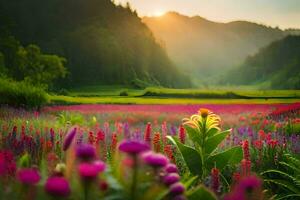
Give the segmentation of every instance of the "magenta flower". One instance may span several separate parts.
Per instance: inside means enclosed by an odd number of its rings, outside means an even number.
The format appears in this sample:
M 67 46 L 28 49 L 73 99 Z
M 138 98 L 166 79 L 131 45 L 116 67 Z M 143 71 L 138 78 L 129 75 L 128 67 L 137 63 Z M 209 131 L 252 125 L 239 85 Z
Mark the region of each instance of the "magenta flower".
M 75 137 L 77 130 L 76 126 L 75 128 L 74 128 L 70 131 L 68 133 L 65 137 L 65 139 L 63 145 L 63 150 L 65 151 L 69 148 L 73 141 Z
M 163 182 L 167 185 L 171 185 L 179 181 L 180 180 L 180 176 L 176 173 L 172 173 L 165 175 L 163 178 Z
M 166 157 L 162 154 L 156 153 L 149 151 L 151 152 L 144 153 L 142 156 L 143 159 L 145 163 L 153 167 L 163 167 L 167 165 L 168 163 L 168 161 L 167 157 Z
M 262 193 L 261 189 L 262 185 L 262 182 L 257 176 L 253 175 L 251 176 L 245 177 L 239 181 L 237 185 L 235 186 L 233 191 L 227 195 L 225 196 L 224 200 L 242 200 L 247 199 L 247 196 L 250 199 L 262 199 Z
M 150 149 L 149 145 L 143 142 L 135 140 L 124 140 L 119 146 L 119 150 L 126 153 L 133 154 L 135 155 L 148 150 Z
M 36 169 L 26 168 L 22 169 L 20 169 L 17 173 L 17 180 L 23 184 L 28 185 L 34 185 L 38 183 L 40 181 L 41 177 L 39 173 Z
M 246 178 L 241 179 L 238 185 L 237 186 L 237 190 L 240 191 L 251 191 L 258 188 L 261 188 L 262 184 L 262 181 L 256 176 L 252 175 L 253 176 L 244 177 Z
M 178 182 L 178 183 L 173 184 L 169 187 L 171 188 L 169 189 L 171 194 L 174 195 L 179 195 L 183 193 L 184 193 L 185 189 L 185 188 L 182 183 Z
M 55 176 L 53 177 L 49 177 L 46 182 L 45 187 L 45 191 L 52 196 L 59 197 L 65 197 L 69 196 L 71 191 L 70 192 L 70 187 L 68 181 L 63 177 L 59 177 Z
M 100 160 L 96 160 L 98 161 L 94 161 L 93 163 L 97 169 L 98 170 L 98 174 L 99 173 L 103 172 L 106 168 L 106 164 L 102 161 Z
M 99 172 L 99 166 L 95 165 L 96 164 L 86 163 L 81 163 L 78 168 L 78 172 L 81 178 L 85 180 L 91 180 L 96 178 Z
M 92 159 L 96 156 L 95 148 L 92 145 L 88 144 L 81 144 L 83 145 L 79 145 L 76 150 L 76 156 L 81 159 L 83 160 L 87 160 Z
M 167 173 L 178 173 L 178 170 L 176 165 L 171 163 L 170 163 L 166 165 L 165 170 Z

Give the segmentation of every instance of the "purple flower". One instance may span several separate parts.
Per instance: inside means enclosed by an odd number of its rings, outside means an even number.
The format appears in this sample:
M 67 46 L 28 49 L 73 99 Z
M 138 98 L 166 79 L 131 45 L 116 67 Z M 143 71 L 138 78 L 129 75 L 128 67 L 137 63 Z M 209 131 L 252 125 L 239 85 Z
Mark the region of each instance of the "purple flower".
M 17 177 L 18 181 L 22 183 L 22 184 L 29 185 L 34 185 L 38 183 L 39 182 L 41 178 L 39 172 L 35 169 L 27 168 L 23 168 L 25 169 L 20 169 L 17 173 Z
M 102 161 L 100 160 L 98 160 L 94 162 L 93 163 L 97 169 L 99 173 L 103 172 L 106 168 L 106 164 Z
M 142 156 L 143 159 L 145 163 L 153 167 L 163 167 L 167 165 L 168 164 L 168 160 L 164 155 L 157 153 L 155 153 L 150 151 L 145 153 Z
M 145 143 L 141 141 L 133 140 L 124 140 L 119 146 L 119 150 L 126 153 L 133 154 L 137 154 L 146 151 L 150 149 L 148 144 Z
M 97 177 L 97 176 L 99 172 L 99 166 L 94 165 L 96 164 L 86 163 L 81 163 L 78 168 L 78 172 L 81 178 L 87 180 L 91 180 Z
M 81 159 L 86 160 L 93 159 L 96 155 L 95 149 L 92 145 L 88 144 L 81 144 L 83 145 L 79 145 L 76 150 L 76 156 Z
M 65 137 L 65 139 L 63 145 L 63 151 L 69 150 L 68 149 L 72 143 L 72 141 L 73 141 L 77 131 L 77 128 L 76 127 L 74 128 L 70 131 L 68 133 Z
M 167 185 L 171 185 L 179 181 L 180 180 L 180 176 L 176 173 L 172 173 L 165 175 L 163 178 L 163 182 Z
M 179 195 L 183 193 L 184 193 L 185 189 L 185 188 L 182 183 L 178 182 L 178 183 L 173 184 L 169 187 L 171 188 L 169 189 L 171 194 L 174 195 Z
M 171 163 L 170 163 L 166 165 L 165 170 L 167 173 L 178 173 L 178 170 L 176 165 Z
M 45 191 L 49 194 L 56 197 L 65 197 L 69 196 L 71 191 L 70 192 L 70 187 L 68 181 L 63 177 L 59 177 L 55 176 L 53 177 L 49 177 L 46 182 L 45 187 Z

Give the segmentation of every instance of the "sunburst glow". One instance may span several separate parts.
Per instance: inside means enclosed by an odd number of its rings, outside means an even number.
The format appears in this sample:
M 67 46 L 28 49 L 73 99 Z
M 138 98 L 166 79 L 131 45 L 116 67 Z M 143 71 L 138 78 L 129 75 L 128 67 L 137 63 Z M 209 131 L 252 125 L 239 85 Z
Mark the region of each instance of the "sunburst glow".
M 156 10 L 155 12 L 154 10 L 153 16 L 159 17 L 164 15 L 166 12 L 161 10 Z

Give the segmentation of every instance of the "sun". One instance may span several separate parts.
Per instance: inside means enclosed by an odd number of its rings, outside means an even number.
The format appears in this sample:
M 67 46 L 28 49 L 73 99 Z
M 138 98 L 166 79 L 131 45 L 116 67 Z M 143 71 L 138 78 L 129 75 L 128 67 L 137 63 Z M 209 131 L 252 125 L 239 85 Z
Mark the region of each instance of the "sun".
M 157 10 L 153 12 L 153 16 L 158 17 L 163 16 L 165 13 L 165 11 L 161 10 Z

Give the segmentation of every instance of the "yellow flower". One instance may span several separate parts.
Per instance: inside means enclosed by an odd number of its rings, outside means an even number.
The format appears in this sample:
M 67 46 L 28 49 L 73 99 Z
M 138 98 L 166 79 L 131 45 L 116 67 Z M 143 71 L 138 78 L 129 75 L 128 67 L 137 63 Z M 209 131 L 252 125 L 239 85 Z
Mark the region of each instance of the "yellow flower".
M 199 112 L 202 117 L 202 118 L 206 118 L 210 112 L 208 109 L 204 108 L 201 108 L 200 107 Z

